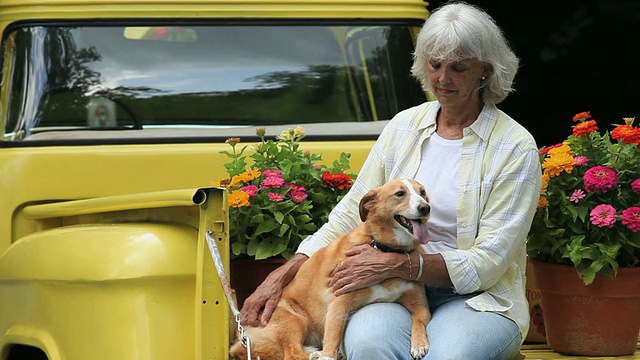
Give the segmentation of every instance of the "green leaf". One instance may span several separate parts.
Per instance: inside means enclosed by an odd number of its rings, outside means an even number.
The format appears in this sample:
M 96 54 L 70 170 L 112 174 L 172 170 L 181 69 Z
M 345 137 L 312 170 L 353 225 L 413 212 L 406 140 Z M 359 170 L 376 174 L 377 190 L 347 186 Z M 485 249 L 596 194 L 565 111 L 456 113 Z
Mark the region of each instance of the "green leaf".
M 269 219 L 259 224 L 255 231 L 254 235 L 260 235 L 266 233 L 268 233 L 276 229 L 281 225 L 271 219 Z
M 234 255 L 240 255 L 246 252 L 246 250 L 247 246 L 245 244 L 238 242 L 233 242 L 231 245 L 231 250 Z
M 281 225 L 284 219 L 284 215 L 280 212 L 274 212 L 274 214 L 273 214 L 276 221 L 277 222 Z
M 282 225 L 279 229 L 279 231 L 278 236 L 280 237 L 284 236 L 285 233 L 290 229 L 290 225 L 286 224 L 282 224 Z
M 267 239 L 260 242 L 256 249 L 255 257 L 257 260 L 264 259 L 271 257 L 278 254 L 276 250 L 279 244 L 271 239 Z
M 247 245 L 247 254 L 251 256 L 255 255 L 257 251 L 258 246 L 260 242 L 258 238 L 257 238 L 250 240 Z

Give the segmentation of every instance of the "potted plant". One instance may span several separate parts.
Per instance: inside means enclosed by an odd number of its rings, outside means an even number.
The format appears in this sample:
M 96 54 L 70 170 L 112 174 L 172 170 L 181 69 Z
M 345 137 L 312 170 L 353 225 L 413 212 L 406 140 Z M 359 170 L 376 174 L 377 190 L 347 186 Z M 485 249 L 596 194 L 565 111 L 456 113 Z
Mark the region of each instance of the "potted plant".
M 547 341 L 552 349 L 565 353 L 594 356 L 631 354 L 635 351 L 640 324 L 640 128 L 633 126 L 635 118 L 624 118 L 624 124 L 614 126 L 612 131 L 601 132 L 588 111 L 574 115 L 573 133 L 562 143 L 542 148 L 540 152 L 543 181 L 540 199 L 527 242 L 527 251 L 533 265 L 537 286 L 540 290 Z M 605 306 L 604 296 L 613 299 L 614 305 Z M 603 324 L 607 319 L 613 322 L 610 326 Z
M 284 131 L 274 139 L 265 139 L 266 128 L 260 128 L 255 132 L 261 141 L 250 148 L 251 154 L 247 156 L 248 145 L 241 145 L 241 138 L 230 138 L 226 140 L 232 151 L 221 151 L 231 159 L 225 166 L 228 176 L 213 184 L 228 189 L 232 269 L 231 280 L 237 294 L 239 305 L 248 296 L 270 271 L 292 256 L 302 240 L 313 233 L 327 221 L 329 212 L 347 192 L 356 176 L 346 172 L 349 168 L 349 153 L 344 153 L 330 166 L 323 163 L 321 155 L 301 150 L 300 143 L 305 136 L 302 126 Z M 256 271 L 256 266 L 265 269 Z

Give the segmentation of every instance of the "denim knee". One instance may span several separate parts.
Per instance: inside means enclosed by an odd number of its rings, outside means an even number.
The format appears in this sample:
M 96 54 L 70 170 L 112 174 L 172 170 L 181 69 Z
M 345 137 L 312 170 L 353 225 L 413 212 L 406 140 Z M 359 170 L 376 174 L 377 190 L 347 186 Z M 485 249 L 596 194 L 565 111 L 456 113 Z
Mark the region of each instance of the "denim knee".
M 395 303 L 379 303 L 365 306 L 350 317 L 345 332 L 343 343 L 343 351 L 349 360 L 404 360 L 411 359 L 410 350 L 411 317 L 408 311 L 400 305 Z

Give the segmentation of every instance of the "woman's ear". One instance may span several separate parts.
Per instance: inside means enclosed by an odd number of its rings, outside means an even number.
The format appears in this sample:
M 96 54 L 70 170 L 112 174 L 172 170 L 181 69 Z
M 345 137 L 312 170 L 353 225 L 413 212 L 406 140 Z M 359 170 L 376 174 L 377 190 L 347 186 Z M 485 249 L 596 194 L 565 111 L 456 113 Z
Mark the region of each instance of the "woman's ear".
M 489 78 L 492 73 L 493 73 L 493 69 L 491 65 L 489 64 L 483 64 L 482 69 L 482 76 L 485 78 Z

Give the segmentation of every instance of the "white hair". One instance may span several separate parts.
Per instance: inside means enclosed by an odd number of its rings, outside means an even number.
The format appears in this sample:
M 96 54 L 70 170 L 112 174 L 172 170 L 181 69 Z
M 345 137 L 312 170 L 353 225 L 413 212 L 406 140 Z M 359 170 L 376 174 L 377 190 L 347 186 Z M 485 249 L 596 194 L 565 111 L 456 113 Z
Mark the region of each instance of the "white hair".
M 514 78 L 518 69 L 519 60 L 510 47 L 502 31 L 497 25 L 491 16 L 478 7 L 462 2 L 457 2 L 445 5 L 433 11 L 425 22 L 418 35 L 413 64 L 411 69 L 412 73 L 421 83 L 424 90 L 433 93 L 429 82 L 428 65 L 430 61 L 441 61 L 452 62 L 474 58 L 487 65 L 490 72 L 486 79 L 482 81 L 478 89 L 481 93 L 483 103 L 497 104 L 506 98 L 508 94 L 514 90 L 512 86 Z

